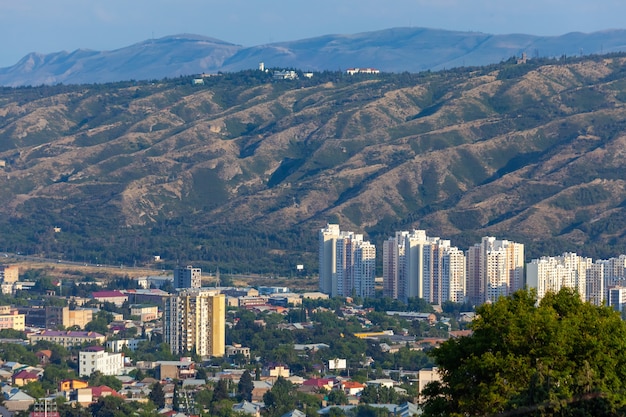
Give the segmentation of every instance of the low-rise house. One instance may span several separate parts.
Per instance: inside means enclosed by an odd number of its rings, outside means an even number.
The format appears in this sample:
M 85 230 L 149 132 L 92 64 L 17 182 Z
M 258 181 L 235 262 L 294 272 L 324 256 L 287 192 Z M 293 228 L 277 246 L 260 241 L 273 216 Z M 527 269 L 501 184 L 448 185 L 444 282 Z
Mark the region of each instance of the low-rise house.
M 19 389 L 18 391 L 10 395 L 5 397 L 4 406 L 9 412 L 27 411 L 30 406 L 35 403 L 35 398 L 34 398 Z
M 363 391 L 365 387 L 365 385 L 361 383 L 354 381 L 342 381 L 340 384 L 340 389 L 344 391 L 346 395 L 357 395 Z
M 40 375 L 36 372 L 30 371 L 25 369 L 18 372 L 12 376 L 12 384 L 15 386 L 21 387 L 29 383 L 39 381 Z
M 0 369 L 0 381 L 7 381 L 11 379 L 13 374 L 13 373 L 4 369 Z
M 303 382 L 302 386 L 305 387 L 313 387 L 319 389 L 325 389 L 329 391 L 333 388 L 334 384 L 334 379 L 328 378 L 313 378 L 307 380 Z
M 256 417 L 260 417 L 261 413 L 261 408 L 260 404 L 251 402 L 245 400 L 241 402 L 233 405 L 232 410 L 236 412 L 244 413 Z
M 8 361 L 3 363 L 1 367 L 6 370 L 11 372 L 12 373 L 20 368 L 22 368 L 26 366 L 26 365 L 13 361 Z
M 370 380 L 365 383 L 369 385 L 380 387 L 392 388 L 397 384 L 394 380 L 386 378 L 382 378 L 384 379 L 380 379 Z
M 233 343 L 233 345 L 227 345 L 226 348 L 226 357 L 232 357 L 238 355 L 242 355 L 245 359 L 250 359 L 250 348 L 248 347 L 244 347 L 240 344 Z
M 295 409 L 293 410 L 288 412 L 282 415 L 281 417 L 306 417 L 306 414 L 299 410 Z
M 285 365 L 279 365 L 273 364 L 275 365 L 270 365 L 262 371 L 262 376 L 275 380 L 279 377 L 287 378 L 290 376 L 290 372 L 289 368 Z
M 254 402 L 263 401 L 263 395 L 271 389 L 274 385 L 269 381 L 253 381 L 254 387 L 252 393 L 252 401 Z
M 157 369 L 157 377 L 161 380 L 168 379 L 176 379 L 181 380 L 191 378 L 195 378 L 196 371 L 195 370 L 195 363 L 189 360 L 182 360 L 180 361 L 157 361 L 158 368 Z
M 106 338 L 105 336 L 96 332 L 76 331 L 59 331 L 45 330 L 38 333 L 33 333 L 26 335 L 32 344 L 33 344 L 41 340 L 56 343 L 64 347 L 80 346 L 84 343 L 97 344 L 103 344 Z
M 82 380 L 76 379 L 66 379 L 61 381 L 60 381 L 58 385 L 58 391 L 66 392 L 67 391 L 71 391 L 77 389 L 87 388 L 89 383 Z
M 35 354 L 39 362 L 39 364 L 44 366 L 51 362 L 52 351 L 50 350 L 40 350 L 35 353 Z
M 97 402 L 100 398 L 108 396 L 113 396 L 121 398 L 125 398 L 113 389 L 107 386 L 103 385 L 102 386 L 81 388 L 74 390 L 70 398 L 80 404 L 84 406 Z

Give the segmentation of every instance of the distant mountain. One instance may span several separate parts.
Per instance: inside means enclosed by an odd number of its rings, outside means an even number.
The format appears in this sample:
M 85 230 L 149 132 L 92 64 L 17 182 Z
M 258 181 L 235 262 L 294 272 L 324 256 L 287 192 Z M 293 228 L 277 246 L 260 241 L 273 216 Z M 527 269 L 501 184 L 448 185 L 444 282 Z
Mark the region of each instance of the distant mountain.
M 143 42 L 112 51 L 77 50 L 73 52 L 59 52 L 47 55 L 32 53 L 24 57 L 14 66 L 0 69 L 0 84 L 6 86 L 16 86 L 50 84 L 79 84 L 102 83 L 129 80 L 148 80 L 207 72 L 212 72 L 221 67 L 226 59 L 233 56 L 242 47 L 215 39 L 193 35 L 177 35 Z
M 442 236 L 463 250 L 488 235 L 526 243 L 528 258 L 576 250 L 581 255 L 606 258 L 626 252 L 626 53 L 582 58 L 513 60 L 488 66 L 432 72 L 349 76 L 342 72 L 318 72 L 310 79 L 274 80 L 271 73 L 251 70 L 206 77 L 201 85 L 192 84 L 193 77 L 96 85 L 62 85 L 0 90 L 0 251 L 42 254 L 49 258 L 128 265 L 148 262 L 158 253 L 170 267 L 188 261 L 224 271 L 293 273 L 296 264 L 305 264 L 306 271 L 316 271 L 317 230 L 328 222 L 339 222 L 343 229 L 362 233 L 379 245 L 396 230 L 425 229 L 430 236 Z
M 529 57 L 552 57 L 597 54 L 626 50 L 626 30 L 610 30 L 587 34 L 577 33 L 549 37 L 519 34 L 493 35 L 477 32 L 464 32 L 419 28 L 396 28 L 349 35 L 328 35 L 314 38 L 247 47 L 197 35 L 179 35 L 150 40 L 112 51 L 79 50 L 72 52 L 60 52 L 46 55 L 31 53 L 13 66 L 0 69 L 0 86 L 16 86 L 65 83 L 70 84 L 99 83 L 132 80 L 148 80 L 222 71 L 234 71 L 257 68 L 261 61 L 268 67 L 294 68 L 317 71 L 346 69 L 352 67 L 374 67 L 387 72 L 415 72 L 467 66 L 477 66 L 497 63 L 525 52 Z

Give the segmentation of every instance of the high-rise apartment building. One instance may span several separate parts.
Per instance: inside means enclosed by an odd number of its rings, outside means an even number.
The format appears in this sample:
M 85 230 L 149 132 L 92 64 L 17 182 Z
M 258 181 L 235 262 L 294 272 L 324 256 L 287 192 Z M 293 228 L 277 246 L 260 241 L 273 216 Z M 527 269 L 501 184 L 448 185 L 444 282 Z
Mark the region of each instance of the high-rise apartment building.
M 164 300 L 163 329 L 165 342 L 169 344 L 172 353 L 180 354 L 194 352 L 203 357 L 220 357 L 225 355 L 225 316 L 226 310 L 225 295 L 213 290 L 187 289 L 168 297 Z
M 336 282 L 333 284 L 333 277 L 336 271 L 336 241 L 339 237 L 341 232 L 338 224 L 328 224 L 326 228 L 319 230 L 319 286 L 320 292 L 331 295 L 337 293 L 336 286 Z
M 391 237 L 383 242 L 383 296 L 395 299 L 403 299 L 404 289 L 405 265 L 405 244 L 406 236 L 410 233 L 406 231 L 396 232 L 395 237 Z
M 184 267 L 177 267 L 174 272 L 174 287 L 183 289 L 188 288 L 199 288 L 202 286 L 201 279 L 201 269 L 190 266 Z
M 542 257 L 538 259 L 534 259 L 527 265 L 526 278 L 528 288 L 536 288 L 538 301 L 543 298 L 547 292 L 557 292 L 564 288 L 570 288 L 576 290 L 583 301 L 588 301 L 601 306 L 605 298 L 604 289 L 604 266 L 600 263 L 594 264 L 592 258 L 582 257 L 574 253 L 565 253 L 560 256 L 554 257 Z
M 475 245 L 468 250 L 466 255 L 467 275 L 466 285 L 469 301 L 474 304 L 481 304 L 487 301 L 496 301 L 499 297 L 507 296 L 515 291 L 524 287 L 524 248 L 523 244 L 502 240 L 498 240 L 494 237 L 483 237 L 480 243 Z
M 466 301 L 466 258 L 464 252 L 455 247 L 446 247 L 443 252 L 441 262 L 441 302 L 450 301 L 457 303 L 462 303 Z
M 414 230 L 410 232 L 406 231 L 396 232 L 395 236 L 385 241 L 383 248 L 383 286 L 385 295 L 406 302 L 408 298 L 417 297 L 422 298 L 432 303 L 439 304 L 449 300 L 463 302 L 465 298 L 465 255 L 455 247 L 450 247 L 450 241 L 441 239 L 437 237 L 427 237 L 425 230 Z
M 363 235 L 350 232 L 340 231 L 339 226 L 335 224 L 328 224 L 326 228 L 319 231 L 319 287 L 321 292 L 334 296 L 351 296 L 370 297 L 374 295 L 376 256 L 375 246 L 368 241 L 363 240 Z

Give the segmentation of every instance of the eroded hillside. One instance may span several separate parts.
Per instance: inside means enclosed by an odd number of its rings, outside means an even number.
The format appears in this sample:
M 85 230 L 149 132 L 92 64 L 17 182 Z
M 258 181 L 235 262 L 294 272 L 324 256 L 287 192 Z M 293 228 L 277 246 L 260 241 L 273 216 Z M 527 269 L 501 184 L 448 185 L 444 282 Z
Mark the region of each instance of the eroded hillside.
M 423 228 L 464 248 L 482 235 L 490 234 L 526 242 L 531 256 L 573 249 L 585 254 L 610 256 L 624 250 L 626 185 L 623 155 L 626 151 L 626 57 L 610 56 L 565 61 L 509 62 L 497 66 L 432 73 L 351 77 L 338 73 L 316 73 L 312 80 L 274 81 L 270 74 L 252 71 L 205 78 L 205 85 L 193 85 L 190 78 L 141 83 L 2 89 L 0 96 L 0 160 L 4 161 L 0 183 L 2 250 L 42 254 L 82 261 L 97 258 L 111 262 L 144 262 L 157 253 L 170 262 L 199 261 L 242 271 L 285 271 L 300 262 L 315 270 L 316 230 L 328 221 L 339 221 L 343 229 L 362 230 L 379 243 L 396 229 Z

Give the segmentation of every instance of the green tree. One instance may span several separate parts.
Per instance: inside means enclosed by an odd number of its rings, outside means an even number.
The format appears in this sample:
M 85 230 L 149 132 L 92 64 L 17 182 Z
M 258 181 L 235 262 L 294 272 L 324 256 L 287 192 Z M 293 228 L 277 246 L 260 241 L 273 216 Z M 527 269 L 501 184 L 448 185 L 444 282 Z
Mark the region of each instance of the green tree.
M 180 398 L 179 391 L 178 382 L 176 379 L 174 382 L 174 389 L 172 401 L 172 409 L 175 411 L 179 411 L 180 403 Z
M 346 394 L 343 390 L 337 389 L 333 389 L 328 395 L 328 404 L 331 405 L 343 405 L 348 404 L 348 399 Z
M 122 389 L 123 384 L 119 379 L 114 376 L 108 375 L 103 375 L 100 371 L 96 371 L 90 375 L 88 381 L 90 386 L 99 386 L 104 385 L 117 391 Z
M 214 389 L 213 396 L 213 400 L 214 402 L 218 402 L 225 399 L 228 399 L 229 397 L 228 381 L 224 379 L 220 379 L 217 383 Z
M 293 384 L 287 380 L 281 377 L 279 377 L 271 390 L 268 391 L 264 394 L 263 399 L 269 417 L 276 417 L 281 416 L 295 408 L 295 400 Z
M 160 382 L 156 382 L 152 385 L 150 393 L 148 396 L 149 400 L 153 402 L 158 410 L 165 406 L 165 394 L 162 386 Z
M 583 303 L 576 292 L 565 289 L 556 294 L 548 293 L 537 306 L 534 292 L 519 291 L 492 304 L 485 304 L 477 309 L 477 318 L 472 325 L 473 335 L 449 340 L 431 352 L 441 372 L 441 382 L 430 383 L 423 393 L 425 397 L 424 416 L 496 415 L 500 414 L 580 416 L 605 415 L 624 415 L 626 400 L 626 326 L 619 314 L 610 308 Z
M 24 392 L 37 399 L 43 398 L 47 395 L 46 394 L 45 390 L 40 381 L 33 381 L 35 382 L 30 382 L 28 383 L 22 388 Z
M 126 403 L 123 398 L 112 396 L 107 396 L 105 397 L 101 397 L 97 402 L 90 405 L 89 410 L 93 417 L 127 417 L 133 414 L 138 407 L 136 403 Z
M 254 383 L 251 374 L 247 369 L 242 375 L 239 381 L 238 386 L 238 394 L 242 400 L 251 401 L 252 397 L 252 392 L 254 388 Z

